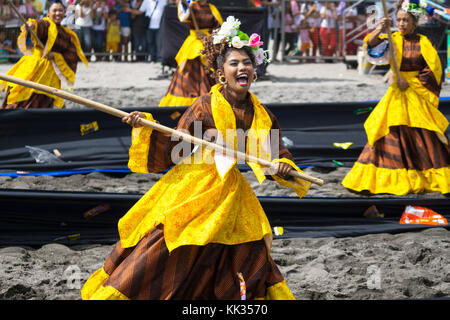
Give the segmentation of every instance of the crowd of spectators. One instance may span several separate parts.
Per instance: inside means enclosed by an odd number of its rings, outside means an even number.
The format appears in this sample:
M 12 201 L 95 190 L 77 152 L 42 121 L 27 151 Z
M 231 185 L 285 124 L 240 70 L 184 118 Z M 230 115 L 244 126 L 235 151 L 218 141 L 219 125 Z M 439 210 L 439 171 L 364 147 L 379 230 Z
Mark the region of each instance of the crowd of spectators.
M 282 38 L 282 32 L 284 32 L 284 55 L 289 58 L 303 56 L 309 62 L 321 61 L 332 62 L 334 58 L 343 56 L 344 38 L 352 41 L 345 41 L 345 55 L 356 55 L 358 47 L 367 32 L 365 25 L 368 14 L 366 9 L 376 2 L 366 1 L 354 6 L 355 2 L 347 1 L 300 1 L 292 0 L 284 2 L 284 19 L 282 19 L 283 10 L 282 6 L 283 1 L 277 0 L 252 0 L 251 4 L 255 7 L 268 7 L 269 15 L 268 25 L 271 37 L 274 42 L 272 55 L 276 61 L 279 54 L 280 45 Z
M 80 40 L 83 50 L 87 56 L 94 56 L 96 61 L 114 60 L 119 61 L 141 61 L 160 62 L 159 51 L 161 44 L 160 26 L 164 8 L 167 4 L 176 3 L 176 0 L 61 0 L 66 8 L 66 16 L 62 23 L 76 32 Z M 312 63 L 319 57 L 326 58 L 343 55 L 343 20 L 344 10 L 350 6 L 353 2 L 339 1 L 335 2 L 325 1 L 285 1 L 284 30 L 281 30 L 282 22 L 282 0 L 251 0 L 250 5 L 254 7 L 268 7 L 268 26 L 273 48 L 273 55 L 275 62 L 282 42 L 282 32 L 284 32 L 285 46 L 282 50 L 286 56 L 309 56 Z M 0 54 L 20 54 L 16 47 L 16 41 L 22 23 L 8 4 L 8 0 L 0 0 Z M 11 0 L 26 19 L 31 18 L 38 19 L 44 17 L 51 0 Z M 366 7 L 374 2 L 364 1 L 362 5 L 346 11 L 345 29 L 347 34 L 366 21 Z M 357 41 L 346 43 L 346 54 L 356 55 Z
M 113 60 L 118 61 L 142 61 L 159 62 L 160 58 L 158 55 L 161 44 L 160 26 L 164 7 L 170 3 L 176 3 L 176 0 L 61 0 L 66 8 L 66 15 L 61 24 L 75 31 L 78 36 L 84 52 L 88 56 L 94 56 L 97 61 Z M 6 53 L 21 55 L 17 49 L 16 40 L 20 32 L 21 21 L 9 5 L 7 0 L 0 0 L 0 56 Z M 25 19 L 31 18 L 38 19 L 45 17 L 46 12 L 52 0 L 12 0 L 15 6 Z M 0 59 L 0 62 L 5 62 L 9 59 Z M 10 62 L 18 59 L 9 60 Z

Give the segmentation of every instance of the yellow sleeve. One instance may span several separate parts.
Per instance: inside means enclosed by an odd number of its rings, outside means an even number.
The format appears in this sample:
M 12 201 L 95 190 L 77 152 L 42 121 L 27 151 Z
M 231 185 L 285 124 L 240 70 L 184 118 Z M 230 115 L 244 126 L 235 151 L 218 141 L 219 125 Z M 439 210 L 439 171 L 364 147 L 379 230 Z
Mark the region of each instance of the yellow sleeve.
M 129 159 L 128 166 L 131 171 L 139 173 L 149 173 L 148 166 L 148 156 L 150 145 L 150 140 L 153 129 L 146 126 L 135 128 L 132 129 L 132 142 L 131 146 L 129 150 Z M 153 116 L 149 113 L 144 113 L 147 120 L 155 122 Z
M 310 188 L 312 184 L 311 182 L 298 178 L 294 178 L 294 181 L 286 180 L 285 180 L 281 178 L 276 175 L 272 175 L 275 181 L 279 183 L 280 185 L 294 189 L 294 190 L 299 197 L 302 198 L 306 195 L 307 192 Z M 275 159 L 271 162 L 277 163 L 279 162 L 286 163 L 290 165 L 298 172 L 303 173 L 303 171 L 292 161 L 286 158 L 283 158 L 279 159 Z

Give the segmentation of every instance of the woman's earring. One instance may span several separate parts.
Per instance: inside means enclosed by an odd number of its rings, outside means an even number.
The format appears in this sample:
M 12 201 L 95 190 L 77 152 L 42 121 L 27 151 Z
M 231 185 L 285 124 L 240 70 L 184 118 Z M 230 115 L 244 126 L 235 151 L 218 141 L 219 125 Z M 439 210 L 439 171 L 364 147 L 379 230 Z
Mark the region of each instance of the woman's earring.
M 220 75 L 218 79 L 221 84 L 224 85 L 228 82 L 227 81 L 224 75 Z
M 257 74 L 255 72 L 253 75 L 253 82 L 256 82 L 258 78 Z

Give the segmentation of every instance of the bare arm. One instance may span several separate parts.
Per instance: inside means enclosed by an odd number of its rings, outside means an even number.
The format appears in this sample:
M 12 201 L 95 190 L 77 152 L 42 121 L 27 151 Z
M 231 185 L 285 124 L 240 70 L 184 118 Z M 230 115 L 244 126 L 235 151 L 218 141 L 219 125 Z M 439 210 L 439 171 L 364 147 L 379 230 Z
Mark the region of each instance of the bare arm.
M 388 27 L 389 29 L 392 24 L 392 19 L 390 18 L 381 18 L 380 23 L 377 28 L 373 31 L 372 31 L 370 36 L 368 42 L 369 47 L 374 47 L 378 45 L 384 41 L 379 38 L 379 36 L 382 32 L 386 32 Z

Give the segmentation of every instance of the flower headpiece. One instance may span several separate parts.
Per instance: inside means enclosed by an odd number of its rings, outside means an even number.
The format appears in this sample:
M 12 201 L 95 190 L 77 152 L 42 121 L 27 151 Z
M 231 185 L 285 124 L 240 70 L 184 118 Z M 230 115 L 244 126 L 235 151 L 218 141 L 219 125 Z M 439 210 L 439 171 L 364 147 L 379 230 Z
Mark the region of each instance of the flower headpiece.
M 403 10 L 417 17 L 421 16 L 425 16 L 427 13 L 429 16 L 433 16 L 435 10 L 433 7 L 429 6 L 425 0 L 404 0 L 401 7 L 402 9 Z
M 254 33 L 249 36 L 245 33 L 240 30 L 239 29 L 241 22 L 233 16 L 228 16 L 226 21 L 222 25 L 220 29 L 214 30 L 213 35 L 213 44 L 219 44 L 225 40 L 229 46 L 238 49 L 240 49 L 246 46 L 252 49 L 256 64 L 259 65 L 263 63 L 268 63 L 271 61 L 268 57 L 268 50 L 265 50 L 261 47 L 263 44 L 259 35 Z

